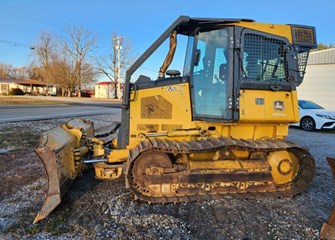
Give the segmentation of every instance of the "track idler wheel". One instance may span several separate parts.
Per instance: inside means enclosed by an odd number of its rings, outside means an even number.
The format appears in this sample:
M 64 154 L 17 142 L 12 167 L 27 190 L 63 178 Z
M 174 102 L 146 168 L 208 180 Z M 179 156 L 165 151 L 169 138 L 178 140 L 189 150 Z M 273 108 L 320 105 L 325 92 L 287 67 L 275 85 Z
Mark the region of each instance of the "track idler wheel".
M 162 189 L 164 186 L 160 184 L 150 182 L 151 177 L 158 177 L 163 175 L 167 170 L 172 169 L 173 166 L 169 156 L 167 154 L 160 152 L 151 151 L 143 153 L 135 162 L 132 171 L 133 177 L 133 181 L 138 192 L 144 195 L 152 196 L 155 195 L 161 195 L 162 191 L 166 193 L 166 189 Z

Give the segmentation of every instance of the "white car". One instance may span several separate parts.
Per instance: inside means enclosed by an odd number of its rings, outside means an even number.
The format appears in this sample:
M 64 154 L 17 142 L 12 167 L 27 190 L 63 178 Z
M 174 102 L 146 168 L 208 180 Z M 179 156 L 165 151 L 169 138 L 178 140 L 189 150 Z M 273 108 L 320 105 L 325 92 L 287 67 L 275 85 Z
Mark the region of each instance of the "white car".
M 294 126 L 298 126 L 302 128 L 303 130 L 308 131 L 312 131 L 316 129 L 335 129 L 335 111 L 329 111 L 324 109 L 324 108 L 313 102 L 305 100 L 298 100 L 299 109 L 300 117 L 300 122 L 293 124 L 290 125 Z

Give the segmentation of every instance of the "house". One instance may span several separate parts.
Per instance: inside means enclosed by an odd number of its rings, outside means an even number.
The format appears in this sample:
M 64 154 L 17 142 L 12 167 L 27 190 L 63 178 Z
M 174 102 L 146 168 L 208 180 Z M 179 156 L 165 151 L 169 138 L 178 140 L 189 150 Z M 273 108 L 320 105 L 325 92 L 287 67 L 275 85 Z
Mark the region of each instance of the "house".
M 15 79 L 6 79 L 0 78 L 0 95 L 9 95 L 11 89 L 18 88 L 19 88 L 17 83 L 21 80 Z
M 0 79 L 0 95 L 9 95 L 11 90 L 16 88 L 20 88 L 21 90 L 27 94 L 34 94 L 32 95 L 39 94 L 46 94 L 47 92 L 47 86 L 45 83 L 35 80 L 28 80 L 8 79 Z
M 51 96 L 61 96 L 62 94 L 62 90 L 60 86 L 56 85 L 49 85 L 47 86 L 48 90 L 48 95 Z
M 306 72 L 303 83 L 297 88 L 298 94 L 299 99 L 304 99 L 312 101 L 322 106 L 327 109 L 335 110 L 335 101 L 334 97 L 335 89 L 335 48 L 331 48 L 324 50 L 311 52 L 307 63 Z
M 27 94 L 38 95 L 47 95 L 48 91 L 47 84 L 36 80 L 28 79 L 30 80 L 24 80 L 17 82 L 18 86 Z
M 115 98 L 115 92 L 114 87 L 112 82 L 100 82 L 95 85 L 95 98 Z

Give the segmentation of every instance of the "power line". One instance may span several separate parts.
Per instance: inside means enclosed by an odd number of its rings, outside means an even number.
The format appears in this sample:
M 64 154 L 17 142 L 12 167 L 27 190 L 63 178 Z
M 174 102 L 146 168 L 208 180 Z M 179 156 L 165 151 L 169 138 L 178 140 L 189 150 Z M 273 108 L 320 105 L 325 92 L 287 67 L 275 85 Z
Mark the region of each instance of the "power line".
M 2 25 L 12 28 L 10 29 L 15 28 L 19 29 L 29 32 L 33 32 L 37 33 L 41 32 L 35 29 L 25 27 L 11 24 L 9 24 L 6 22 L 1 22 L 0 25 Z
M 1 5 L 6 8 L 2 8 L 2 11 L 4 11 L 10 14 L 27 18 L 36 22 L 45 23 L 50 25 L 59 26 L 69 25 L 67 23 L 48 17 L 32 12 L 27 11 L 10 5 L 6 3 L 1 3 L 0 1 L 0 5 Z
M 0 9 L 2 13 L 6 16 L 14 16 L 43 24 L 52 25 L 56 27 L 68 27 L 72 25 L 74 25 L 66 22 L 65 22 L 52 18 L 44 16 L 43 15 L 28 11 L 15 7 L 6 3 L 4 3 L 0 2 Z M 4 24 L 11 27 L 23 29 L 29 31 L 38 32 L 38 30 L 27 29 L 26 25 L 10 25 L 6 22 L 4 22 L 0 23 L 0 24 Z M 99 32 L 99 33 L 103 38 L 108 39 L 110 38 L 110 35 L 105 34 L 105 32 Z
M 5 40 L 0 39 L 0 43 L 4 43 L 9 45 L 13 47 L 21 47 L 28 48 L 32 50 L 36 49 L 35 48 L 34 46 L 30 46 L 26 44 L 22 43 L 16 42 Z

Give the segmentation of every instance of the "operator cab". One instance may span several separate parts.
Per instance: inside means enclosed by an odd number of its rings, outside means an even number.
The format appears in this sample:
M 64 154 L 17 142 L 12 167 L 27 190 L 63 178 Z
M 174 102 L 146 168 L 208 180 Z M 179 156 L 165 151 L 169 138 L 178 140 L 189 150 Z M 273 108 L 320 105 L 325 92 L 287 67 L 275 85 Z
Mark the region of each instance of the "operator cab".
M 192 109 L 192 119 L 197 120 L 224 122 L 235 122 L 239 120 L 240 90 L 294 91 L 302 81 L 308 56 L 309 49 L 315 45 L 315 30 L 310 27 L 290 25 L 293 32 L 293 45 L 286 37 L 266 33 L 259 30 L 238 26 L 241 21 L 252 26 L 253 20 L 239 19 L 192 19 L 185 17 L 180 17 L 139 59 L 127 72 L 126 89 L 124 105 L 128 107 L 130 90 L 137 90 L 162 86 L 166 86 L 188 82 L 190 86 L 190 94 Z M 146 73 L 145 76 L 136 74 L 137 71 Z M 166 56 L 162 65 L 161 55 Z M 184 68 L 180 69 L 184 61 Z M 306 41 L 299 43 L 300 39 Z

